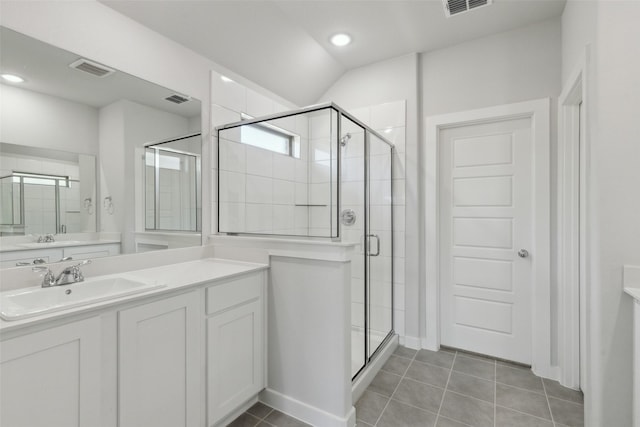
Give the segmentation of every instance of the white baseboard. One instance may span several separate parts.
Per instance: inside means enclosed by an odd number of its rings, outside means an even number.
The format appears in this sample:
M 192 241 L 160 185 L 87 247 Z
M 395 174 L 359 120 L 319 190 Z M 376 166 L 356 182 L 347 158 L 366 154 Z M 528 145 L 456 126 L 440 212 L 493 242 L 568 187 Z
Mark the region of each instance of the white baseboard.
M 260 401 L 282 412 L 307 423 L 317 427 L 355 427 L 356 423 L 355 408 L 352 406 L 348 414 L 343 418 L 327 412 L 282 394 L 274 390 L 267 388 L 260 393 Z
M 400 337 L 400 344 L 404 346 L 412 349 L 417 350 L 421 348 L 421 341 L 419 337 L 403 336 L 405 337 Z

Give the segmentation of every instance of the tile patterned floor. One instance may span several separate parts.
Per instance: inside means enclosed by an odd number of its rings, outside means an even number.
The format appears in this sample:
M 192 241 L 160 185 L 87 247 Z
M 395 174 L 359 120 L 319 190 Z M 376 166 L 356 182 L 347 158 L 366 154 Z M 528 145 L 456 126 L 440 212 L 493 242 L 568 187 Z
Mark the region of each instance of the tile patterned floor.
M 357 423 L 358 427 L 533 427 L 583 427 L 583 402 L 582 393 L 562 387 L 556 382 L 537 377 L 527 368 L 493 359 L 452 350 L 443 350 L 436 352 L 399 347 L 370 385 L 356 405 Z M 309 425 L 258 402 L 232 423 L 232 427 L 258 426 L 265 427 L 303 427 Z

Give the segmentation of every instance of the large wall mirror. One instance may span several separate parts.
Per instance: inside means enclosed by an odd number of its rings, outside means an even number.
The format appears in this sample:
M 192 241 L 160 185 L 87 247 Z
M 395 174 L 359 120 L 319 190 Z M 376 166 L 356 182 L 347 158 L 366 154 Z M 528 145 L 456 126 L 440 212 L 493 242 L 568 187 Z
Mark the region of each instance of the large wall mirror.
M 78 259 L 94 254 L 131 253 L 201 244 L 202 215 L 201 210 L 201 102 L 187 95 L 162 87 L 6 28 L 0 27 L 0 145 L 0 252 L 1 268 L 37 261 L 53 261 L 73 251 Z M 89 247 L 109 243 L 109 251 L 98 251 Z M 40 254 L 38 250 L 59 249 L 58 253 Z M 84 251 L 71 247 L 85 247 Z

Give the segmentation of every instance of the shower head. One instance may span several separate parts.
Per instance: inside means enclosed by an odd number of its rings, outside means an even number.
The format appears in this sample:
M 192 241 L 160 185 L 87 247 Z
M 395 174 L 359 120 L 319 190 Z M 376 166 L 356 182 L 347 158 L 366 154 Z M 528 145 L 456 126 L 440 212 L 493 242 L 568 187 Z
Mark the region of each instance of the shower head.
M 346 133 L 340 140 L 340 145 L 344 147 L 347 143 L 351 137 L 351 135 L 350 133 Z

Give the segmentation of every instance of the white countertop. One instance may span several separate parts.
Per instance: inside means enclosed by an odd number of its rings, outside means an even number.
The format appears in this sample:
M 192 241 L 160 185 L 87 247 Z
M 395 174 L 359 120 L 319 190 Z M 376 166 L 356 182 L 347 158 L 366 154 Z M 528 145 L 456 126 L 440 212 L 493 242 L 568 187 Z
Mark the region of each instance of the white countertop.
M 138 294 L 116 298 L 87 305 L 72 308 L 14 321 L 7 321 L 0 319 L 0 333 L 40 323 L 54 320 L 133 301 L 172 292 L 179 289 L 193 287 L 219 279 L 228 278 L 250 272 L 266 269 L 269 265 L 211 258 L 205 258 L 200 260 L 192 261 L 104 276 L 122 276 L 143 281 L 155 281 L 166 286 Z M 81 284 L 71 286 L 83 286 Z
M 43 243 L 37 243 L 27 242 L 29 246 L 23 243 L 4 244 L 0 245 L 0 253 L 4 252 L 23 251 L 28 251 L 63 248 L 83 246 L 99 245 L 104 244 L 110 244 L 114 243 L 119 244 L 121 240 L 102 239 L 97 240 L 82 240 L 66 241 L 62 240 L 53 242 Z

